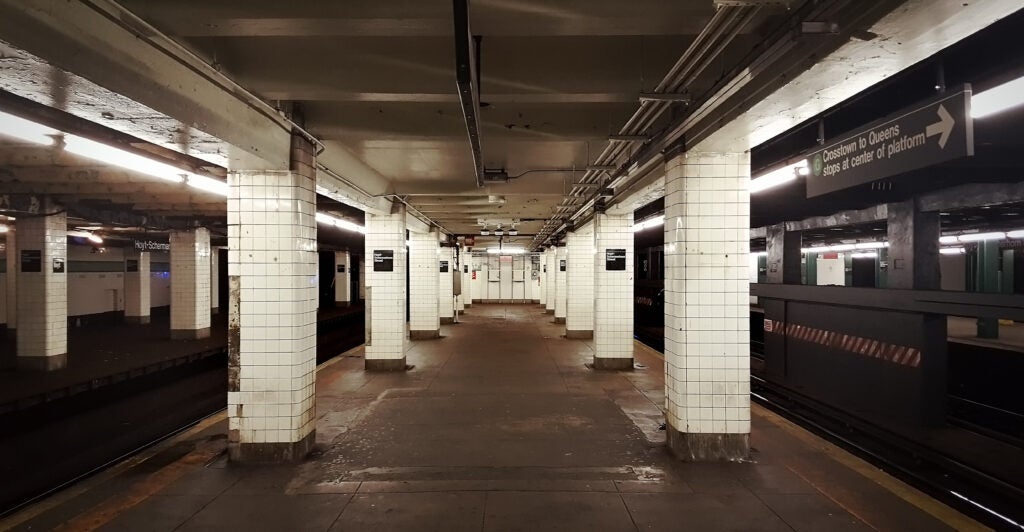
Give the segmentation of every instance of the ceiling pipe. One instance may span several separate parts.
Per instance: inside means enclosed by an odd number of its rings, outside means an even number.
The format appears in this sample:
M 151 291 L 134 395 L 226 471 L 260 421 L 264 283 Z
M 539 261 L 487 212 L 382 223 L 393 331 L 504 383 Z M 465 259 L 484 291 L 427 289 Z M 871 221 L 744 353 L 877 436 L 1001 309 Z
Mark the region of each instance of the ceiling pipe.
M 456 61 L 456 79 L 461 106 L 472 153 L 477 187 L 484 188 L 484 166 L 480 134 L 480 124 L 479 77 L 476 46 L 469 24 L 469 0 L 453 0 L 454 26 Z

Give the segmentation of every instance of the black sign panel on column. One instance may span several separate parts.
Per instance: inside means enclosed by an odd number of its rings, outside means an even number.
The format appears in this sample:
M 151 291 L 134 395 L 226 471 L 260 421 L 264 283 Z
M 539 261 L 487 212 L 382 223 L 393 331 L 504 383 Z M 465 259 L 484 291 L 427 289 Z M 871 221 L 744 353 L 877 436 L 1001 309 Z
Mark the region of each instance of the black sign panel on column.
M 616 248 L 614 249 L 610 248 L 606 250 L 606 265 L 605 267 L 606 271 L 621 271 L 625 270 L 626 262 L 626 250 L 622 248 Z
M 20 268 L 21 272 L 35 273 L 42 272 L 42 257 L 41 250 L 21 250 L 20 255 Z
M 807 178 L 807 198 L 821 195 L 974 154 L 973 120 L 970 116 L 971 88 L 966 85 L 956 90 L 900 111 L 826 143 L 825 147 L 810 154 L 806 160 L 809 171 Z
M 440 268 L 440 273 L 448 273 L 449 271 L 449 261 L 445 260 L 441 260 L 439 268 Z
M 559 262 L 559 271 L 563 271 L 562 272 L 566 271 L 566 260 L 564 259 L 560 259 Z
M 127 259 L 125 269 L 126 272 L 139 272 L 139 261 L 135 259 Z
M 394 263 L 394 250 L 373 250 L 373 271 L 378 272 L 392 272 Z
M 345 264 L 337 264 L 337 273 L 345 273 Z

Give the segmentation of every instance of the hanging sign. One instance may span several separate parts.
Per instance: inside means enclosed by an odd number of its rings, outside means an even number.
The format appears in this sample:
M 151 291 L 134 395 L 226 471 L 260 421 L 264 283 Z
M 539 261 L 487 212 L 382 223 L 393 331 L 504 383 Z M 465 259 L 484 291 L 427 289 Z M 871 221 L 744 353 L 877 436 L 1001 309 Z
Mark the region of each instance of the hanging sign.
M 135 239 L 133 242 L 134 249 L 141 251 L 170 251 L 170 243 L 158 241 L 148 239 L 144 240 Z

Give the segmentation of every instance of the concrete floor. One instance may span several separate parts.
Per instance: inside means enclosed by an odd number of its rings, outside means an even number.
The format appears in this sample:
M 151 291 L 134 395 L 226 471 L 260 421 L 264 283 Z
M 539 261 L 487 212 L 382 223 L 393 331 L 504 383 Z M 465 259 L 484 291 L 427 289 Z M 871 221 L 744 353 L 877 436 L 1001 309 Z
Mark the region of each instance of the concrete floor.
M 637 345 L 638 368 L 631 372 L 599 373 L 584 367 L 592 355 L 590 342 L 560 338 L 561 330 L 539 306 L 475 305 L 457 325 L 444 326 L 442 339 L 412 343 L 407 360 L 416 368 L 401 374 L 364 373 L 360 348 L 320 369 L 317 384 L 317 450 L 306 462 L 290 466 L 241 466 L 225 462 L 224 419 L 218 419 L 1 522 L 0 529 L 207 530 L 692 530 L 939 530 L 977 526 L 958 514 L 768 412 L 755 407 L 752 432 L 753 456 L 749 463 L 692 464 L 677 462 L 665 450 L 659 406 L 663 401 L 662 365 L 659 354 Z
M 988 346 L 1014 351 L 1024 351 L 1024 324 L 1012 322 L 999 324 L 999 337 L 995 339 L 985 339 L 977 337 L 977 319 L 951 316 L 947 320 L 947 333 L 951 340 Z

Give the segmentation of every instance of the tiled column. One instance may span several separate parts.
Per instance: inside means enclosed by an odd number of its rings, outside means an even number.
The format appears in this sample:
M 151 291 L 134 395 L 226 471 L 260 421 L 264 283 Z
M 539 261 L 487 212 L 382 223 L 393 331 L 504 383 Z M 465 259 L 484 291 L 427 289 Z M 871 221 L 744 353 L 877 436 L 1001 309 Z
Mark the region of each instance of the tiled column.
M 364 263 L 366 331 L 365 368 L 369 370 L 404 371 L 406 366 L 405 354 L 406 332 L 406 276 L 407 258 L 405 212 L 404 207 L 398 206 L 395 213 L 388 215 L 366 214 Z
M 48 200 L 43 202 L 43 212 L 59 211 L 59 214 L 18 216 L 17 222 L 17 247 L 19 254 L 17 287 L 20 293 L 17 299 L 17 361 L 19 369 L 49 371 L 63 368 L 67 366 L 67 224 L 66 214 Z
M 440 253 L 437 233 L 432 231 L 427 233 L 411 232 L 409 250 L 410 255 L 409 290 L 409 331 L 411 339 L 426 339 L 439 337 L 440 327 L 438 296 L 439 288 L 438 266 Z
M 557 297 L 557 291 L 556 272 L 557 268 L 556 257 L 556 247 L 552 246 L 547 249 L 545 253 L 545 261 L 547 269 L 546 280 L 547 278 L 546 289 L 545 313 L 554 315 Z
M 351 256 L 349 252 L 335 252 L 335 271 L 334 284 L 335 302 L 337 306 L 349 306 L 351 302 L 350 286 L 351 282 Z
M 567 287 L 566 279 L 567 272 L 562 269 L 566 262 L 566 248 L 563 244 L 556 247 L 554 259 L 555 279 L 556 287 L 554 313 L 554 319 L 555 323 L 566 323 Z
M 315 215 L 315 158 L 312 144 L 301 137 L 293 136 L 290 171 L 236 171 L 229 173 L 228 224 L 229 252 L 229 370 L 228 401 L 230 458 L 239 461 L 291 461 L 303 458 L 312 447 L 315 437 L 315 394 L 318 255 Z
M 210 336 L 210 267 L 209 263 L 210 247 L 210 234 L 206 228 L 197 228 L 186 231 L 174 231 L 170 233 L 171 277 L 171 307 L 170 334 L 172 339 L 191 339 L 206 338 Z
M 124 295 L 125 309 L 124 314 L 126 323 L 145 324 L 150 323 L 151 311 L 151 289 L 150 268 L 151 256 L 149 252 L 126 249 L 125 254 Z
M 447 324 L 453 323 L 454 319 L 454 288 L 453 284 L 454 274 L 454 255 L 452 247 L 441 247 L 439 251 L 439 258 L 437 270 L 438 274 L 438 310 L 440 322 Z M 441 272 L 440 270 L 440 261 L 447 261 L 447 272 Z
M 17 276 L 18 267 L 16 238 L 16 231 L 12 227 L 6 234 L 5 252 L 6 268 L 6 300 L 7 326 L 8 332 L 17 328 Z
M 471 288 L 472 284 L 473 260 L 472 253 L 469 247 L 463 247 L 461 256 L 463 276 L 462 281 L 462 294 L 461 298 L 464 309 L 472 306 L 472 292 Z
M 212 314 L 218 314 L 220 305 L 219 298 L 219 248 L 211 248 L 210 259 L 210 305 Z
M 366 273 L 367 257 L 363 255 L 358 257 L 358 267 L 360 271 L 358 286 L 358 299 L 362 300 L 366 300 L 366 286 L 367 278 Z
M 801 256 L 802 236 L 801 232 L 786 231 L 785 223 L 768 226 L 766 239 L 767 255 L 767 282 L 775 284 L 801 284 Z
M 595 239 L 597 250 L 595 261 L 595 303 L 594 330 L 595 348 L 594 369 L 633 369 L 633 309 L 634 239 L 632 230 L 633 214 L 629 213 L 620 215 L 595 214 Z
M 666 164 L 665 233 L 665 331 L 666 411 L 669 448 L 682 460 L 704 461 L 745 459 L 749 453 L 750 414 L 749 379 L 749 284 L 748 273 L 749 235 L 749 153 L 702 153 L 690 152 L 673 158 Z
M 592 338 L 594 325 L 594 270 L 595 252 L 593 223 L 568 234 L 566 247 L 567 253 L 567 284 L 566 293 L 567 297 L 566 316 L 566 337 L 580 339 Z

